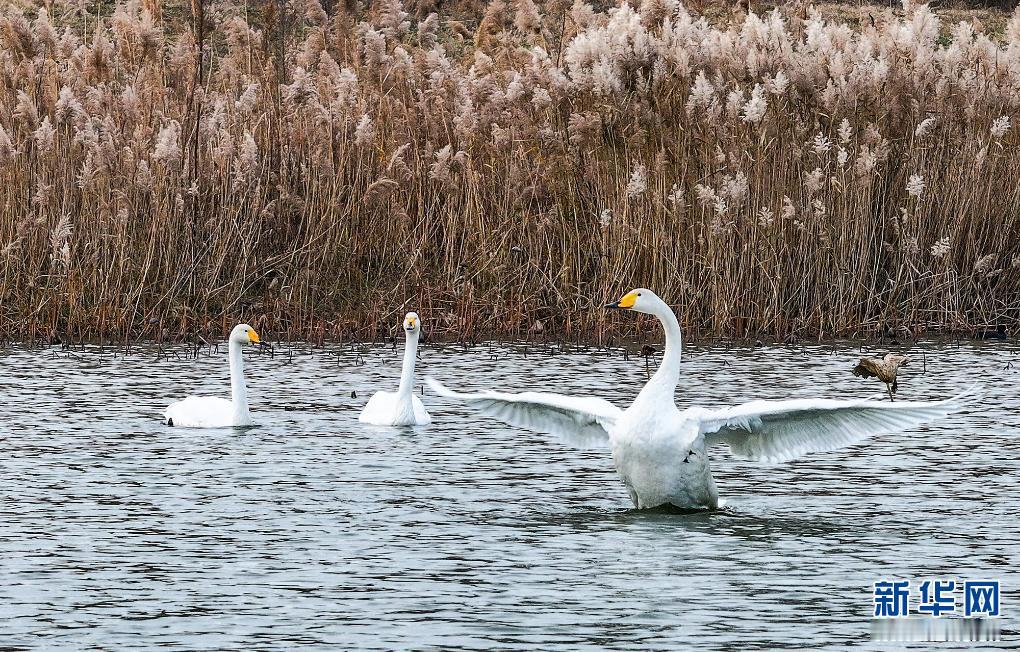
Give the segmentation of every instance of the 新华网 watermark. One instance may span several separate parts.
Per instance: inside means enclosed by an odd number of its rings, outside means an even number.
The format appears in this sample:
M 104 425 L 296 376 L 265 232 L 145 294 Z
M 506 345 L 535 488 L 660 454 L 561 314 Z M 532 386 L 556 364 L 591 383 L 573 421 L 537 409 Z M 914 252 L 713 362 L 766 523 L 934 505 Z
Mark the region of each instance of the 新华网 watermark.
M 981 580 L 929 579 L 921 582 L 914 591 L 909 580 L 882 580 L 874 583 L 873 598 L 873 616 L 871 634 L 873 640 L 926 641 L 989 641 L 1000 640 L 999 619 L 1001 615 L 999 580 Z

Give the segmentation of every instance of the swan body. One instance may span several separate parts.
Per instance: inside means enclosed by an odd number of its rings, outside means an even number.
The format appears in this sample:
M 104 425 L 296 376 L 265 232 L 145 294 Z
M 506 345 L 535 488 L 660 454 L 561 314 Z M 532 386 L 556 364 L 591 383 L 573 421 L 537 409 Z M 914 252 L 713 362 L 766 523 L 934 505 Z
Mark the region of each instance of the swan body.
M 756 401 L 717 410 L 694 406 L 681 411 L 675 406 L 674 395 L 679 379 L 681 335 L 678 321 L 669 306 L 648 289 L 633 290 L 610 307 L 656 315 L 665 329 L 665 349 L 660 367 L 625 411 L 602 399 L 533 392 L 514 394 L 495 392 L 463 393 L 449 390 L 433 379 L 427 380 L 438 394 L 462 401 L 485 414 L 517 426 L 554 434 L 579 447 L 608 446 L 617 470 L 636 507 L 643 509 L 669 504 L 686 509 L 716 509 L 722 504 L 711 472 L 709 452 L 713 446 L 726 446 L 737 459 L 776 463 L 795 459 L 805 454 L 836 449 L 875 434 L 897 432 L 947 415 L 963 407 L 965 395 L 938 402 L 887 403 L 883 401 L 808 399 Z
M 399 387 L 396 392 L 381 391 L 374 394 L 359 414 L 359 422 L 385 426 L 427 425 L 431 423 L 431 417 L 419 397 L 413 394 L 415 365 L 421 329 L 421 323 L 417 313 L 411 312 L 405 316 L 403 324 L 405 335 L 405 350 Z
M 691 414 L 682 413 L 674 406 L 671 390 L 667 396 L 665 383 L 649 383 L 631 407 L 621 413 L 611 429 L 610 444 L 615 465 L 636 507 L 647 508 L 669 503 L 680 507 L 714 509 L 719 506 L 719 497 L 705 450 L 705 443 Z
M 260 338 L 254 329 L 246 324 L 240 324 L 233 329 L 228 339 L 228 356 L 231 380 L 231 400 L 217 397 L 191 396 L 168 406 L 164 413 L 165 422 L 170 426 L 209 428 L 250 426 L 254 423 L 250 414 L 243 368 L 242 345 L 247 344 L 260 344 Z

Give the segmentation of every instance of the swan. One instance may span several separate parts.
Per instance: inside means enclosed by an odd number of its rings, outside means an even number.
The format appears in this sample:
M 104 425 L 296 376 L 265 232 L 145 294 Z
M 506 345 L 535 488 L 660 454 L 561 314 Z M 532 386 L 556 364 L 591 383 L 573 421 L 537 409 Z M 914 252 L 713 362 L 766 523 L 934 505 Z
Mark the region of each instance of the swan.
M 231 381 L 231 400 L 215 397 L 191 396 L 172 404 L 165 410 L 164 415 L 167 425 L 183 427 L 241 427 L 254 425 L 249 410 L 246 386 L 243 371 L 243 363 L 242 346 L 246 344 L 260 344 L 261 340 L 255 330 L 247 324 L 240 324 L 233 328 L 228 339 L 228 353 Z
M 404 318 L 403 325 L 406 341 L 400 382 L 396 393 L 381 391 L 372 396 L 359 415 L 359 421 L 363 423 L 386 426 L 427 425 L 431 423 L 431 417 L 421 401 L 413 392 L 415 366 L 419 339 L 421 330 L 421 322 L 416 312 L 408 312 Z
M 724 444 L 737 459 L 779 463 L 813 452 L 825 451 L 849 445 L 870 435 L 900 431 L 960 410 L 965 394 L 940 402 L 891 403 L 869 400 L 796 399 L 773 401 L 759 400 L 718 410 L 694 406 L 679 411 L 673 400 L 679 377 L 681 354 L 681 328 L 671 308 L 651 291 L 640 287 L 607 307 L 656 315 L 666 331 L 662 363 L 626 411 L 601 398 L 568 396 L 545 392 L 503 393 L 492 391 L 465 393 L 450 390 L 434 379 L 426 379 L 437 394 L 461 401 L 481 412 L 512 425 L 554 434 L 577 447 L 609 446 L 616 468 L 636 507 L 643 510 L 669 504 L 684 509 L 717 509 L 721 503 L 710 468 L 709 448 Z

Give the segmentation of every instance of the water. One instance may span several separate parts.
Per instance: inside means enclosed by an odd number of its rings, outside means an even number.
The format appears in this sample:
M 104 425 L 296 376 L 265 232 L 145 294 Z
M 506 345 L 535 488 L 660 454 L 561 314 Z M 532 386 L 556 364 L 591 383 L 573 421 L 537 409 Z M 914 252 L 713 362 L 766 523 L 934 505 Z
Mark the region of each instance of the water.
M 886 578 L 1002 579 L 1005 639 L 1017 640 L 1010 613 L 1017 603 L 1020 503 L 1018 389 L 1020 358 L 1009 343 L 925 345 L 927 369 L 923 374 L 919 349 L 901 377 L 901 399 L 943 397 L 976 380 L 988 391 L 979 405 L 940 423 L 774 467 L 740 462 L 714 450 L 716 481 L 728 504 L 721 512 L 689 515 L 633 511 L 607 451 L 573 451 L 551 437 L 491 423 L 433 395 L 423 397 L 436 422 L 426 429 L 373 428 L 357 424 L 358 411 L 375 389 L 395 387 L 402 351 L 380 346 L 358 355 L 297 348 L 292 355 L 247 355 L 248 382 L 259 426 L 245 431 L 171 429 L 159 423 L 162 407 L 194 391 L 227 394 L 226 356 L 161 360 L 151 351 L 124 356 L 17 349 L 0 353 L 0 435 L 3 454 L 0 512 L 0 649 L 25 649 L 329 649 L 490 648 L 653 649 L 691 646 L 720 650 L 868 646 L 873 581 Z M 883 386 L 850 375 L 858 350 L 850 345 L 788 348 L 701 348 L 686 359 L 678 403 L 725 404 L 756 398 L 877 396 Z M 456 387 L 543 388 L 602 396 L 624 406 L 645 380 L 644 360 L 597 352 L 559 353 L 451 346 L 424 348 L 420 368 Z

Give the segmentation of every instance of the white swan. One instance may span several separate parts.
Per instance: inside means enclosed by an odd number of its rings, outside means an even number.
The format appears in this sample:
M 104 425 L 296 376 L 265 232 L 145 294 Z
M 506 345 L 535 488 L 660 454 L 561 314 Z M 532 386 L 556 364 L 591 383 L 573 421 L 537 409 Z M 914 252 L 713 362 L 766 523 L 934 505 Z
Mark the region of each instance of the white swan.
M 359 421 L 367 424 L 390 426 L 417 425 L 427 425 L 431 423 L 431 417 L 421 401 L 413 392 L 415 364 L 421 328 L 421 322 L 416 312 L 408 312 L 403 323 L 406 341 L 400 383 L 396 393 L 380 391 L 373 395 L 360 413 Z
M 243 366 L 242 344 L 260 344 L 260 338 L 254 329 L 245 323 L 232 328 L 228 341 L 228 353 L 231 381 L 231 400 L 215 397 L 191 396 L 170 405 L 163 414 L 168 425 L 183 427 L 240 427 L 253 425 L 249 409 Z
M 438 394 L 461 400 L 482 412 L 513 425 L 556 434 L 576 446 L 609 445 L 617 469 L 637 508 L 651 508 L 668 503 L 686 509 L 716 509 L 721 502 L 710 470 L 708 447 L 724 443 L 738 459 L 778 462 L 794 459 L 807 453 L 830 450 L 854 443 L 869 435 L 899 431 L 946 415 L 962 407 L 964 395 L 946 401 L 925 403 L 892 403 L 866 400 L 844 401 L 817 399 L 757 401 L 722 409 L 709 409 L 693 406 L 681 411 L 674 405 L 674 393 L 680 376 L 681 330 L 672 309 L 650 290 L 637 288 L 609 307 L 648 313 L 659 318 L 665 329 L 665 349 L 661 365 L 630 406 L 622 411 L 605 400 L 534 392 L 514 394 L 487 392 L 468 394 L 451 391 L 430 378 L 428 382 Z

